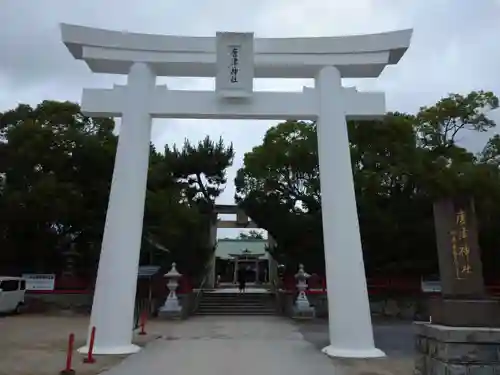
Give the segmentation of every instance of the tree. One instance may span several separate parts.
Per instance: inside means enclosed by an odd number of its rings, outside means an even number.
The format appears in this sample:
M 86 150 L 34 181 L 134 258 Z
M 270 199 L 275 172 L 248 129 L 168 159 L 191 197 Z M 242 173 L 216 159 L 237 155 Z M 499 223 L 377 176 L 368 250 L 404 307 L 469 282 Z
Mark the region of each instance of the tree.
M 248 233 L 242 232 L 239 233 L 238 238 L 239 239 L 264 239 L 264 234 L 260 231 L 254 230 L 250 230 Z
M 231 166 L 234 159 L 234 151 L 232 143 L 226 147 L 221 137 L 218 142 L 214 142 L 207 136 L 204 140 L 199 142 L 196 146 L 192 145 L 186 138 L 182 150 L 177 149 L 175 145 L 171 148 L 167 145 L 165 147 L 165 162 L 171 164 L 174 176 L 178 182 L 184 184 L 187 199 L 192 202 L 197 202 L 207 204 L 212 211 L 215 200 L 221 193 L 226 182 L 226 169 Z
M 316 225 L 320 217 L 318 166 L 316 129 L 315 124 L 301 121 L 288 121 L 268 130 L 261 145 L 256 147 L 244 156 L 244 167 L 238 171 L 235 181 L 236 189 L 236 200 L 258 226 L 267 230 L 271 236 L 277 240 L 278 246 L 270 250 L 275 258 L 283 262 L 285 251 L 288 256 L 288 263 L 293 264 L 303 261 L 307 267 L 321 268 L 324 261 L 315 249 L 322 249 L 322 236 L 321 225 Z
M 170 257 L 178 263 L 180 268 L 194 277 L 200 276 L 203 272 L 209 258 L 215 249 L 210 246 L 210 228 L 216 219 L 215 206 L 215 199 L 222 193 L 226 180 L 226 169 L 232 164 L 234 157 L 234 150 L 232 144 L 226 146 L 221 138 L 216 142 L 212 141 L 208 136 L 195 146 L 186 139 L 180 151 L 175 145 L 171 147 L 166 144 L 164 154 L 155 153 L 151 163 L 149 183 L 147 212 L 151 215 L 149 221 L 156 222 L 156 226 L 152 227 L 151 234 L 162 242 L 171 252 Z M 169 195 L 153 190 L 154 183 L 164 187 L 167 182 L 175 187 Z
M 463 130 L 470 130 L 484 132 L 494 127 L 496 122 L 487 117 L 487 112 L 498 107 L 499 103 L 498 98 L 491 92 L 477 91 L 473 91 L 465 96 L 458 94 L 451 94 L 447 97 L 440 100 L 434 106 L 428 107 L 422 107 L 416 118 L 418 131 L 421 145 L 426 148 L 442 150 L 444 148 L 449 148 L 456 144 L 457 135 Z
M 0 115 L 0 207 L 3 219 L 0 223 L 0 273 L 40 272 L 61 273 L 69 263 L 69 254 L 76 257 L 77 274 L 93 277 L 97 269 L 117 142 L 117 137 L 113 134 L 114 122 L 109 118 L 96 119 L 83 116 L 77 103 L 45 101 L 34 108 L 25 104 Z M 231 146 L 225 149 L 222 140 L 216 143 L 207 138 L 195 148 L 186 142 L 184 149 L 172 152 L 167 146 L 165 153 L 159 153 L 151 144 L 151 150 L 143 231 L 142 262 L 168 266 L 175 260 L 184 274 L 197 278 L 207 260 L 209 227 L 214 199 L 219 195 L 225 182 L 225 168 L 231 163 L 234 153 Z M 196 184 L 201 179 L 203 184 Z
M 114 125 L 112 119 L 93 119 L 82 115 L 77 103 L 45 101 L 35 108 L 20 104 L 16 109 L 0 114 L 0 172 L 3 176 L 1 201 L 2 215 L 9 220 L 2 220 L 1 227 L 2 257 L 9 261 L 1 263 L 10 265 L 23 264 L 25 270 L 44 270 L 51 264 L 61 269 L 64 258 L 60 255 L 73 242 L 85 247 L 100 238 L 104 224 L 104 217 L 107 200 L 117 138 L 112 133 Z
M 488 140 L 484 148 L 476 157 L 479 162 L 483 164 L 487 164 L 492 165 L 496 167 L 500 167 L 500 135 L 496 134 Z
M 494 255 L 493 220 L 500 220 L 497 210 L 490 207 L 500 207 L 500 181 L 498 164 L 499 138 L 494 136 L 478 156 L 455 144 L 458 137 L 465 131 L 484 131 L 496 125 L 487 115 L 487 110 L 498 107 L 498 100 L 492 93 L 479 91 L 464 95 L 452 94 L 430 107 L 423 107 L 417 115 L 390 113 L 381 121 L 349 122 L 348 126 L 353 170 L 366 269 L 369 275 L 394 273 L 419 275 L 438 272 L 432 212 L 432 203 L 436 198 L 468 194 L 476 198 L 481 225 L 480 237 L 485 259 L 500 266 L 498 255 Z M 288 121 L 271 128 L 266 134 L 262 143 L 244 156 L 244 167 L 238 171 L 235 182 L 237 190 L 236 199 L 249 216 L 261 227 L 269 231 L 279 244 L 274 254 L 281 262 L 295 265 L 299 262 L 309 263 L 308 268 L 322 273 L 323 249 L 321 227 L 321 212 L 315 123 Z

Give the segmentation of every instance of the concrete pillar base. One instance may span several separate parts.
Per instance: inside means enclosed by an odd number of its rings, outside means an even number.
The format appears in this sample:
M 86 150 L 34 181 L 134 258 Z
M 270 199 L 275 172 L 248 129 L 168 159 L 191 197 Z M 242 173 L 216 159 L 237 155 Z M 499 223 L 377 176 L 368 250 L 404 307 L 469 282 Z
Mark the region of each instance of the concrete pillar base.
M 384 352 L 376 348 L 362 349 L 352 349 L 338 348 L 330 345 L 322 349 L 322 352 L 328 356 L 334 358 L 382 358 L 386 356 Z
M 95 346 L 93 349 L 93 354 L 100 355 L 120 355 L 138 353 L 142 348 L 133 344 L 129 345 L 117 346 Z M 76 350 L 81 354 L 87 354 L 90 348 L 86 345 Z
M 314 319 L 316 316 L 316 312 L 314 307 L 310 306 L 304 307 L 299 307 L 295 306 L 294 305 L 292 318 L 295 319 L 299 320 Z

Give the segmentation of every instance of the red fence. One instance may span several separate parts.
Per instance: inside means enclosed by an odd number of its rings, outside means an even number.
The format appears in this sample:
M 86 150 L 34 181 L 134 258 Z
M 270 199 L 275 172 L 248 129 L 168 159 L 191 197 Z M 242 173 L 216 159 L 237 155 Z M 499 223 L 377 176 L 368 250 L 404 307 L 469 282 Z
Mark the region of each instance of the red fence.
M 367 280 L 369 294 L 374 295 L 386 293 L 393 293 L 416 294 L 422 293 L 421 286 L 421 280 L 417 278 L 371 278 Z M 47 294 L 85 294 L 92 293 L 93 287 L 93 282 L 84 279 L 74 278 L 56 277 L 55 285 L 55 289 L 51 291 L 39 291 L 29 290 L 28 293 Z M 326 293 L 326 280 L 314 274 L 308 281 L 309 288 L 308 293 L 315 294 L 321 294 Z M 178 293 L 188 293 L 192 291 L 192 285 L 190 281 L 187 277 L 181 277 L 179 284 Z M 283 289 L 292 292 L 296 292 L 296 281 L 292 275 L 284 278 Z M 166 280 L 160 278 L 152 282 L 153 287 L 161 294 L 166 293 Z M 500 295 L 500 281 L 487 284 L 487 291 L 493 295 Z M 147 282 L 147 280 L 141 280 L 140 282 Z
M 388 293 L 418 294 L 422 293 L 421 279 L 417 278 L 369 278 L 367 281 L 368 291 L 370 295 L 374 295 Z M 313 294 L 322 294 L 326 293 L 326 280 L 314 274 L 308 281 L 309 288 L 308 293 Z M 296 292 L 296 280 L 292 275 L 284 278 L 283 289 L 292 292 Z M 486 285 L 486 288 L 489 294 L 494 295 L 500 295 L 500 281 L 499 281 Z

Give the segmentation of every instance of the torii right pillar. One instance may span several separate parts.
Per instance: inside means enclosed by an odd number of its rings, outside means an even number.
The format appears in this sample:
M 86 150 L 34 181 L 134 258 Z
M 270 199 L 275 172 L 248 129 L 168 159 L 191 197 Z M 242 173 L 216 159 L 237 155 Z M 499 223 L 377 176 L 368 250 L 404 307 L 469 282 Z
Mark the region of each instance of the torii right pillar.
M 330 66 L 322 69 L 317 76 L 315 82 L 319 107 L 317 126 L 319 163 L 322 204 L 322 213 L 328 304 L 330 345 L 324 348 L 323 352 L 332 357 L 361 358 L 373 358 L 386 356 L 383 352 L 375 347 L 371 319 L 357 211 L 345 109 L 345 105 L 340 72 L 336 67 Z

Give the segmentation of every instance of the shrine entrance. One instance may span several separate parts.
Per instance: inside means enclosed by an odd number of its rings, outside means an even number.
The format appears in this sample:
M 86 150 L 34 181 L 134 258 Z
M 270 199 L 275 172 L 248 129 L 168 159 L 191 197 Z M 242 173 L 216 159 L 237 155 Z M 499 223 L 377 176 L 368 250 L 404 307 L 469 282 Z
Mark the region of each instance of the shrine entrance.
M 259 283 L 258 276 L 259 278 L 259 266 L 257 261 L 253 260 L 239 259 L 235 259 L 234 269 L 235 269 L 233 276 L 233 283 L 236 284 L 238 280 L 237 281 L 238 275 L 238 270 L 244 270 L 246 275 L 246 282 L 255 284 Z
M 243 267 L 248 268 L 248 282 L 259 284 L 266 284 L 275 279 L 278 275 L 278 264 L 266 249 L 270 249 L 275 246 L 275 242 L 271 235 L 268 233 L 267 239 L 245 239 L 227 238 L 217 239 L 217 229 L 259 229 L 256 223 L 249 218 L 237 205 L 217 204 L 215 208 L 216 215 L 234 215 L 235 219 L 230 219 L 226 217 L 217 217 L 217 221 L 213 223 L 213 225 L 210 245 L 216 249 L 208 266 L 209 272 L 206 284 L 206 288 L 214 288 L 218 286 L 230 287 L 236 283 L 238 267 Z
M 238 269 L 245 269 L 247 272 L 247 283 L 266 284 L 270 282 L 269 275 L 274 271 L 270 270 L 273 260 L 268 258 L 268 253 L 256 254 L 251 254 L 248 250 L 241 253 L 243 254 L 229 254 L 229 257 L 224 258 L 217 256 L 215 262 L 215 272 L 217 276 L 217 286 L 229 284 L 237 284 Z
M 253 33 L 217 33 L 215 37 L 193 37 L 138 34 L 62 24 L 62 39 L 75 59 L 84 60 L 93 72 L 128 75 L 127 84 L 109 89 L 84 89 L 81 106 L 83 112 L 89 116 L 122 117 L 90 322 L 90 327 L 96 326 L 94 354 L 125 354 L 140 351 L 139 347 L 132 344 L 132 327 L 149 161 L 152 118 L 310 120 L 317 122 L 319 165 L 328 303 L 330 344 L 322 350 L 329 356 L 367 358 L 385 356 L 374 344 L 356 204 L 346 120 L 376 119 L 386 114 L 384 93 L 362 92 L 342 86 L 342 78 L 377 78 L 387 64 L 397 64 L 409 46 L 412 29 L 378 34 L 339 37 L 301 38 L 254 38 Z M 302 92 L 254 91 L 253 86 L 255 78 L 314 78 L 314 87 L 304 87 Z M 170 90 L 164 85 L 156 85 L 156 76 L 201 77 L 215 77 L 215 91 Z M 88 352 L 87 345 L 79 351 Z
M 260 259 L 265 257 L 266 253 L 253 255 L 247 250 L 242 252 L 242 254 L 230 254 L 233 265 L 232 269 L 233 269 L 232 281 L 235 285 L 237 282 L 237 273 L 239 269 L 245 269 L 247 272 L 247 282 L 252 283 L 259 284 L 268 282 L 268 271 L 269 263 L 267 259 Z

